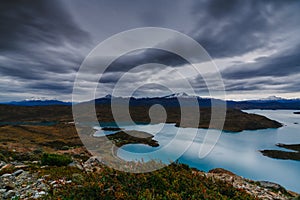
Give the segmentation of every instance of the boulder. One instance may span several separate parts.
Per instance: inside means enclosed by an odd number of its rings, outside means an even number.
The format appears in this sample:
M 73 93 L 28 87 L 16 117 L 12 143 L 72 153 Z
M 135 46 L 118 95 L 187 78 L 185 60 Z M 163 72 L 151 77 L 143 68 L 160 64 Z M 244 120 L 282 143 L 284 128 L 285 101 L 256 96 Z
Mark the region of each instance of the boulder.
M 24 170 L 20 169 L 16 171 L 11 175 L 15 176 L 18 176 L 24 172 Z
M 261 186 L 265 188 L 269 188 L 277 191 L 286 191 L 285 188 L 284 188 L 280 185 L 279 184 L 267 181 L 259 181 L 260 185 Z
M 9 199 L 10 199 L 16 195 L 16 192 L 12 190 L 10 190 L 4 194 L 4 198 Z

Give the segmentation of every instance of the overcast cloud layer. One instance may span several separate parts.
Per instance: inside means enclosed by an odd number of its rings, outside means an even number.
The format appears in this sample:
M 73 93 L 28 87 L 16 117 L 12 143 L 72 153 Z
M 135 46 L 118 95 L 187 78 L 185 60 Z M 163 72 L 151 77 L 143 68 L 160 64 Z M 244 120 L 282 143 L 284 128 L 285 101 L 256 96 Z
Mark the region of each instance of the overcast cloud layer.
M 73 84 L 78 68 L 85 57 L 96 45 L 112 35 L 129 29 L 148 26 L 154 26 L 174 29 L 186 34 L 196 40 L 206 49 L 220 69 L 226 89 L 227 97 L 231 99 L 251 99 L 275 95 L 290 98 L 300 97 L 300 2 L 296 0 L 284 1 L 256 0 L 250 1 L 194 0 L 182 1 L 178 0 L 166 1 L 123 0 L 117 1 L 90 1 L 68 0 L 59 1 L 49 0 L 12 0 L 0 2 L 0 87 L 1 91 L 0 102 L 38 97 L 54 98 L 70 101 Z M 169 94 L 160 84 L 174 81 L 174 87 L 185 92 L 186 88 L 180 86 L 182 77 L 177 76 L 172 70 L 189 70 L 189 66 L 185 60 L 174 54 L 153 49 L 136 52 L 123 56 L 114 62 L 100 80 L 101 87 L 97 91 L 99 96 L 111 93 L 116 83 L 123 74 L 137 66 L 151 62 L 165 64 L 168 68 L 161 68 L 160 65 L 141 70 L 133 70 L 122 83 L 127 88 L 139 82 L 151 83 L 141 88 L 135 94 L 142 96 L 151 96 Z M 202 78 L 196 75 L 189 80 L 198 95 L 207 95 L 207 89 Z M 165 43 L 174 47 L 180 47 L 176 40 L 170 40 Z M 91 77 L 96 75 L 95 71 L 91 71 L 86 74 Z M 196 56 L 191 52 L 190 57 Z M 211 74 L 212 81 L 215 74 Z

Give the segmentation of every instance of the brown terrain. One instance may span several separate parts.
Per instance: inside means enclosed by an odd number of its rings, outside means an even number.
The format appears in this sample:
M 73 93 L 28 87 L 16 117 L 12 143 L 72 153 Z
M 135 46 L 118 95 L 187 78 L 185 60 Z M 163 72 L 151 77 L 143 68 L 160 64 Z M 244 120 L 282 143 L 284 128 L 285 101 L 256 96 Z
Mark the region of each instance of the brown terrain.
M 22 122 L 20 123 L 29 122 L 73 122 L 72 107 L 70 106 L 36 106 L 32 107 L 20 106 L 14 106 L 0 105 L 0 123 L 4 124 L 7 122 Z M 150 107 L 144 106 L 132 106 L 130 109 L 130 116 L 124 115 L 119 118 L 124 122 L 129 121 L 131 116 L 134 122 L 149 123 L 158 123 L 163 122 L 172 123 L 176 123 L 176 126 L 202 128 L 209 128 L 211 117 L 211 108 L 200 108 L 200 119 L 195 125 L 195 117 L 193 115 L 195 108 L 187 108 L 186 110 L 190 109 L 192 114 L 190 116 L 188 113 L 184 115 L 184 119 L 180 119 L 182 117 L 180 108 L 174 107 L 166 107 L 167 119 L 165 120 L 162 115 L 156 115 L 156 118 L 151 120 L 149 116 L 149 111 Z M 283 125 L 280 123 L 262 116 L 254 114 L 249 114 L 236 109 L 228 109 L 226 113 L 225 123 L 222 129 L 226 131 L 238 132 L 244 130 L 254 130 L 268 128 L 278 128 Z M 112 115 L 110 106 L 106 105 L 97 105 L 96 109 L 99 122 L 113 122 L 114 120 Z M 84 107 L 82 105 L 83 115 L 89 115 L 89 113 L 84 113 Z M 120 110 L 128 108 L 124 106 L 120 106 Z M 212 125 L 211 128 L 215 128 L 220 129 L 220 127 Z M 222 118 L 216 120 L 222 121 Z
M 29 107 L 0 105 L 0 198 L 6 199 L 13 198 L 24 199 L 29 198 L 44 199 L 47 195 L 47 199 L 61 199 L 76 195 L 79 199 L 85 195 L 101 197 L 107 195 L 115 196 L 116 192 L 111 194 L 107 188 L 102 189 L 100 184 L 109 184 L 110 182 L 103 182 L 103 178 L 108 177 L 116 181 L 111 187 L 121 191 L 122 196 L 134 186 L 125 184 L 134 176 L 127 173 L 113 172 L 103 164 L 107 162 L 104 157 L 99 161 L 91 161 L 91 155 L 83 146 L 73 122 L 71 106 L 41 106 Z M 158 181 L 152 180 L 153 183 L 162 182 L 164 175 L 171 172 L 178 175 L 172 183 L 182 179 L 186 179 L 185 183 L 192 179 L 201 179 L 195 188 L 200 188 L 202 183 L 207 189 L 197 192 L 193 189 L 194 195 L 206 195 L 206 190 L 213 199 L 223 196 L 228 199 L 236 195 L 236 199 L 287 199 L 299 195 L 286 190 L 273 184 L 257 183 L 237 176 L 229 172 L 224 173 L 216 170 L 206 173 L 194 169 L 192 170 L 183 165 L 174 165 L 177 170 L 173 170 L 173 166 L 157 172 Z M 109 136 L 109 140 L 105 137 L 93 138 L 93 132 L 87 134 L 97 146 L 100 142 L 103 147 L 99 153 L 111 153 L 111 144 L 119 147 L 125 144 L 136 143 L 141 143 L 153 146 L 159 145 L 149 133 L 133 131 L 124 131 L 114 127 L 102 127 L 106 130 L 113 130 L 118 132 Z M 281 124 L 262 116 L 249 114 L 238 110 L 228 110 L 225 123 L 224 130 L 231 131 L 251 130 L 265 128 L 278 128 Z M 148 114 L 149 107 L 132 107 L 130 113 L 135 122 L 152 123 L 164 122 L 162 117 L 157 117 L 151 120 Z M 43 166 L 42 159 L 45 154 L 65 155 L 72 158 L 72 163 L 67 166 Z M 168 116 L 166 122 L 174 123 L 178 126 L 189 127 L 189 119 L 184 119 L 184 124 L 180 124 L 180 110 L 174 108 L 166 108 Z M 110 109 L 106 106 L 97 106 L 97 115 L 100 122 L 112 122 L 113 120 Z M 210 116 L 209 109 L 201 109 L 201 119 L 197 127 L 208 128 Z M 143 174 L 140 179 L 136 179 L 139 185 L 143 180 L 151 179 L 155 174 L 145 179 Z M 90 188 L 93 184 L 102 190 L 95 194 L 96 188 Z M 153 161 L 148 165 L 165 165 Z M 138 167 L 139 165 L 132 163 L 127 167 Z M 120 182 L 119 176 L 123 175 L 125 182 Z M 166 191 L 160 188 L 154 191 Z M 96 176 L 88 175 L 91 171 Z M 27 181 L 30 179 L 35 181 L 32 183 Z M 23 190 L 27 184 L 28 190 Z M 87 131 L 96 131 L 91 128 Z M 173 190 L 176 195 L 180 193 Z M 77 185 L 83 186 L 82 190 Z

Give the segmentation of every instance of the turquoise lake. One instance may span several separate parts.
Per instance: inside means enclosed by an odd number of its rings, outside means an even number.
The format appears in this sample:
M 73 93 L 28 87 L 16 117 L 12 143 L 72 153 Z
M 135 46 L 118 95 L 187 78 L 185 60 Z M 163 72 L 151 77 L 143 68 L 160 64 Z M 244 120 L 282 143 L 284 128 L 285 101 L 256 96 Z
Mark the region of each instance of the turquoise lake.
M 206 129 L 180 128 L 175 127 L 174 124 L 159 124 L 149 125 L 119 126 L 128 130 L 135 130 L 144 131 L 154 135 L 154 139 L 158 141 L 160 145 L 159 147 L 152 147 L 140 144 L 132 144 L 126 145 L 120 148 L 117 153 L 120 158 L 127 160 L 142 160 L 156 159 L 161 160 L 166 163 L 177 159 L 181 162 L 187 164 L 200 170 L 207 171 L 214 168 L 223 168 L 231 171 L 243 177 L 255 180 L 264 180 L 278 183 L 288 189 L 300 193 L 300 161 L 283 160 L 266 157 L 261 154 L 258 150 L 273 149 L 285 150 L 274 145 L 278 143 L 295 144 L 300 144 L 300 115 L 293 114 L 294 110 L 248 110 L 244 112 L 259 114 L 278 121 L 285 125 L 277 129 L 267 129 L 251 131 L 244 131 L 237 133 L 223 132 L 214 147 L 207 156 L 203 158 L 199 158 L 199 151 L 206 135 Z M 191 133 L 197 131 L 196 137 Z M 100 131 L 94 135 L 101 136 Z M 104 132 L 104 134 L 109 134 L 114 132 Z

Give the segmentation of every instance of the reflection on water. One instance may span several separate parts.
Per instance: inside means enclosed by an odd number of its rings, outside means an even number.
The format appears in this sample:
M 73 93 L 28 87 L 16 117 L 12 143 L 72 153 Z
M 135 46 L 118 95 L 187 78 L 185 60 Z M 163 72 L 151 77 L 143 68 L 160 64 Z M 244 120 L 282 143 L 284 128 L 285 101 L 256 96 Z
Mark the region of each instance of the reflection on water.
M 223 132 L 218 142 L 209 155 L 202 159 L 199 158 L 199 152 L 206 133 L 206 129 L 198 129 L 198 134 L 194 139 L 191 133 L 196 129 L 186 128 L 178 128 L 171 124 L 142 125 L 126 126 L 121 127 L 130 130 L 134 130 L 145 131 L 154 135 L 154 139 L 159 142 L 160 147 L 155 148 L 139 144 L 132 144 L 126 145 L 118 150 L 118 156 L 126 160 L 138 160 L 142 158 L 145 160 L 154 159 L 159 159 L 165 162 L 176 159 L 180 151 L 188 147 L 184 154 L 180 156 L 179 161 L 202 170 L 207 171 L 213 168 L 222 167 L 244 177 L 256 180 L 266 180 L 276 182 L 282 185 L 288 189 L 300 192 L 300 161 L 295 161 L 274 159 L 263 156 L 258 150 L 269 149 L 282 149 L 274 145 L 277 143 L 284 143 L 291 144 L 300 143 L 300 120 L 300 115 L 296 115 L 290 110 L 250 110 L 246 112 L 261 114 L 282 123 L 286 126 L 278 129 L 268 129 L 252 131 L 245 131 L 238 133 L 233 133 Z M 160 148 L 165 150 L 156 153 Z M 181 133 L 175 137 L 179 129 Z M 293 124 L 297 121 L 299 124 Z

